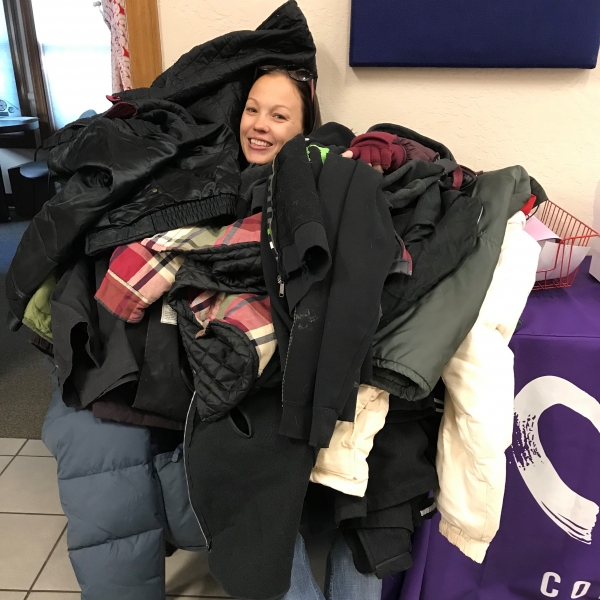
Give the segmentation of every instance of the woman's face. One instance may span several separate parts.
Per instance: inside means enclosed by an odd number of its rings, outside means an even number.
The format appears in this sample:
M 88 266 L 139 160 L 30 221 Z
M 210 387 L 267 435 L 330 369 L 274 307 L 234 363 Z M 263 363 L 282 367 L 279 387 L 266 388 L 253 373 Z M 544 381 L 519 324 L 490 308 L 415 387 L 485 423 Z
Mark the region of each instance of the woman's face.
M 242 150 L 249 163 L 265 164 L 273 160 L 284 144 L 292 138 L 303 131 L 303 118 L 301 97 L 295 85 L 287 74 L 274 72 L 261 76 L 254 84 L 249 93 L 240 125 L 240 137 Z

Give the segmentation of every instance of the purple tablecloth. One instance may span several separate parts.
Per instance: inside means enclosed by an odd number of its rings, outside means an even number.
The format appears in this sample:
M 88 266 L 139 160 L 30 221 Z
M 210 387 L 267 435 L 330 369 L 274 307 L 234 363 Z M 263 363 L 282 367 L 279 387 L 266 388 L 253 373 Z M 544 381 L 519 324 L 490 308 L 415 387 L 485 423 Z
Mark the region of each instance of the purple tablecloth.
M 414 565 L 403 577 L 389 578 L 384 583 L 383 600 L 538 600 L 548 597 L 560 600 L 572 598 L 600 599 L 600 526 L 596 521 L 600 497 L 600 284 L 588 274 L 588 259 L 582 266 L 573 286 L 569 289 L 536 291 L 531 294 L 522 317 L 522 326 L 510 342 L 515 356 L 516 393 L 513 444 L 507 452 L 507 480 L 500 529 L 489 549 L 484 563 L 480 566 L 465 556 L 438 533 L 439 516 L 420 528 L 414 539 Z

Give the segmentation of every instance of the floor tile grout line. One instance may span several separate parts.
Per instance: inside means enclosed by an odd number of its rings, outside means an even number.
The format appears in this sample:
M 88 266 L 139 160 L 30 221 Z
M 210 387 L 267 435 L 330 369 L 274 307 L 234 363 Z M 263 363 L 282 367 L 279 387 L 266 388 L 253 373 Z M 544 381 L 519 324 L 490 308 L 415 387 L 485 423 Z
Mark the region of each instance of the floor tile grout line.
M 35 593 L 44 595 L 45 594 L 73 594 L 73 595 L 77 594 L 81 595 L 81 592 L 68 591 L 62 590 L 7 590 L 10 591 L 19 591 L 19 592 L 23 591 L 27 594 L 23 600 L 27 600 L 30 598 L 30 594 Z M 1 592 L 5 590 L 0 590 Z
M 1 471 L 0 469 L 0 477 L 3 474 L 17 457 L 24 458 L 54 458 L 54 457 L 32 456 L 25 456 L 16 454 L 12 456 L 11 455 L 11 459 Z M 31 513 L 6 513 L 0 512 L 0 514 L 33 514 Z M 29 440 L 26 440 L 25 442 L 19 451 L 20 451 Z
M 16 589 L 8 589 L 0 588 L 0 592 L 4 592 L 25 593 L 27 594 L 32 593 L 53 594 L 60 593 L 77 594 L 81 592 L 62 590 L 38 590 Z M 194 596 L 189 598 L 195 598 Z M 202 598 L 201 596 L 197 598 Z M 226 598 L 225 600 L 230 600 Z
M 56 460 L 54 456 L 48 455 L 44 456 L 36 455 L 25 455 L 19 454 L 21 455 L 16 455 L 11 458 L 27 458 L 25 459 L 32 458 L 43 458 L 52 459 Z
M 15 515 L 38 516 L 58 516 L 65 517 L 64 513 L 40 513 L 24 512 L 4 511 L 0 511 L 0 515 L 6 514 L 11 515 Z
M 10 461 L 7 464 L 1 471 L 0 469 L 0 476 L 2 475 L 14 460 L 20 451 L 22 450 L 29 440 L 25 438 L 25 440 L 21 446 L 17 451 L 12 457 Z M 11 456 L 11 455 L 7 455 L 7 456 Z
M 20 454 L 15 457 L 24 458 L 55 458 L 54 456 L 50 455 L 34 455 L 24 454 Z
M 25 439 L 25 440 L 24 444 L 20 447 L 15 456 L 18 456 L 21 451 L 22 451 L 29 440 L 30 439 Z
M 30 593 L 48 593 L 78 594 L 82 593 L 71 590 L 44 590 L 8 589 L 0 588 L 0 592 L 23 592 L 27 594 L 24 600 L 28 598 Z M 184 598 L 204 600 L 237 600 L 233 597 L 225 596 L 191 596 L 179 594 L 175 595 L 166 595 L 166 599 L 173 598 Z
M 68 522 L 64 527 L 46 559 L 43 564 L 40 570 L 32 583 L 29 589 L 29 593 L 27 595 L 24 600 L 27 600 L 34 587 L 57 547 L 68 526 Z
M 11 457 L 11 459 L 1 471 L 0 469 L 0 476 L 5 472 L 16 457 L 16 455 L 15 455 Z
M 40 441 L 44 442 L 40 439 L 41 440 L 33 439 L 30 438 L 26 440 L 24 445 L 20 448 L 17 454 L 18 456 L 22 456 L 40 458 L 56 458 L 51 454 L 49 457 L 48 454 L 42 455 L 23 455 L 19 453 L 23 451 L 23 450 L 26 444 L 30 441 Z
M 19 454 L 24 447 L 25 449 L 25 445 L 29 440 L 30 439 L 26 439 L 23 443 L 23 445 L 19 446 L 19 449 L 13 454 L 0 454 L 0 456 L 12 456 L 13 458 Z M 12 439 L 10 438 L 2 438 L 6 440 Z

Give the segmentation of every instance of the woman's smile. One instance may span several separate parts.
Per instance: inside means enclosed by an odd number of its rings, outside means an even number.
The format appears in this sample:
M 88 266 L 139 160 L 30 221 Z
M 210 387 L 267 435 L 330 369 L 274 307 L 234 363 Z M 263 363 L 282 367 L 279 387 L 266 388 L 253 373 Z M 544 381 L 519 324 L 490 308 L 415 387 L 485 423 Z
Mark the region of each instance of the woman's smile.
M 249 141 L 250 147 L 259 151 L 262 149 L 266 149 L 274 145 L 271 142 L 264 140 L 256 138 L 250 138 Z

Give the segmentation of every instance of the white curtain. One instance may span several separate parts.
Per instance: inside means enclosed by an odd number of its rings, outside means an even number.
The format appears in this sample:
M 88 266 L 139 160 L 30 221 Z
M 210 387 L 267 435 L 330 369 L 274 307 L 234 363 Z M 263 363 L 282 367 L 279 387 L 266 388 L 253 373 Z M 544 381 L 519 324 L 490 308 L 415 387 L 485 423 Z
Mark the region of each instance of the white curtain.
M 129 48 L 129 41 L 127 24 L 125 0 L 102 0 L 101 3 L 104 19 L 111 32 L 112 87 L 113 93 L 131 89 L 132 87 Z

